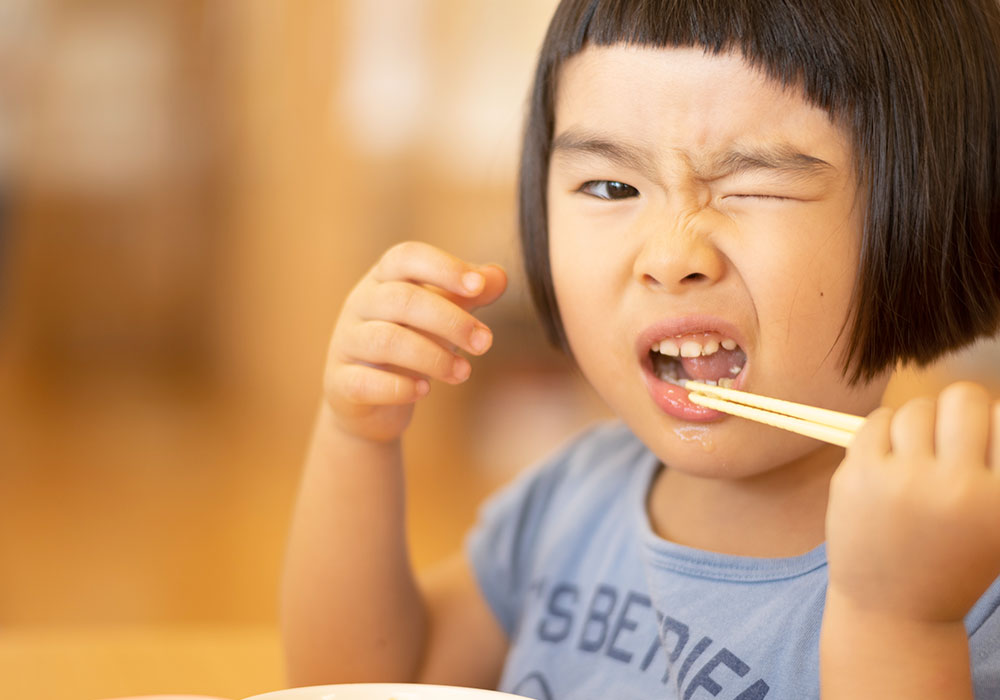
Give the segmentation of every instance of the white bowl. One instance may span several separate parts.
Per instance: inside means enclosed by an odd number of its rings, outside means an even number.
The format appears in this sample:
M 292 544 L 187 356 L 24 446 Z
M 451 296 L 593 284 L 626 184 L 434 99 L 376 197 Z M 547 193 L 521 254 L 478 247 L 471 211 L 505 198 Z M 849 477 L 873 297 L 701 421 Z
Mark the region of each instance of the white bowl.
M 524 700 L 523 696 L 514 695 L 493 691 L 461 687 L 418 684 L 360 683 L 304 687 L 277 691 L 254 696 L 244 700 L 506 700 Z

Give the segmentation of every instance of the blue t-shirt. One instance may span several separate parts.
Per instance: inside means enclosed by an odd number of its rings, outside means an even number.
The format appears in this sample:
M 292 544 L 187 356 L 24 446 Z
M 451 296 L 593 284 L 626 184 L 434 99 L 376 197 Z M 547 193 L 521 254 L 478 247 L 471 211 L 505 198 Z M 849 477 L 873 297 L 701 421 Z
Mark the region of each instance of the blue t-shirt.
M 800 556 L 785 558 L 754 558 L 706 552 L 668 542 L 652 533 L 644 503 L 659 461 L 625 426 L 610 423 L 588 432 L 548 462 L 524 474 L 486 503 L 467 541 L 467 552 L 485 597 L 508 636 L 510 645 L 499 689 L 541 700 L 624 700 L 658 698 L 682 700 L 802 700 L 818 697 L 818 645 L 827 581 L 825 545 Z M 996 581 L 966 617 L 977 699 L 1000 698 L 1000 580 Z

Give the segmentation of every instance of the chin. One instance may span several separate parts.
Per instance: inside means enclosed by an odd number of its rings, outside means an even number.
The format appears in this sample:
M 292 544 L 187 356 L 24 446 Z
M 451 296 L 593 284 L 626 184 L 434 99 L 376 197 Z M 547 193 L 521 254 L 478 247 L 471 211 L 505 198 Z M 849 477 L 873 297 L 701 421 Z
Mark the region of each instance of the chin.
M 621 416 L 639 439 L 669 468 L 694 476 L 723 479 L 745 479 L 799 465 L 805 465 L 816 459 L 839 462 L 843 455 L 842 449 L 783 431 L 729 417 L 709 423 L 679 423 L 665 424 L 661 421 L 630 421 L 628 416 Z

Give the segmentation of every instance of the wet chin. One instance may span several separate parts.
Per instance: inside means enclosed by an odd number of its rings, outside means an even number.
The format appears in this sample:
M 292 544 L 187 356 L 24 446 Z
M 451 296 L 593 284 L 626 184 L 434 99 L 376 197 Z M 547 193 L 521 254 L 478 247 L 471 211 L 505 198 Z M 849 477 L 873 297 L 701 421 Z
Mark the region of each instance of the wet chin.
M 619 414 L 643 443 L 668 467 L 710 478 L 746 478 L 762 474 L 816 455 L 827 446 L 812 439 L 734 418 L 727 418 L 707 424 L 677 423 L 666 425 L 661 421 L 643 421 L 631 416 Z

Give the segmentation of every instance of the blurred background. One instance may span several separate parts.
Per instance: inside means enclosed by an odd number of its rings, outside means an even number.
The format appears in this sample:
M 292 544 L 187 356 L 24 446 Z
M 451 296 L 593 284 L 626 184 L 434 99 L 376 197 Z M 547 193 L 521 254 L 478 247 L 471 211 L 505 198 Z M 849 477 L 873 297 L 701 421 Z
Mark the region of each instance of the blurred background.
M 534 60 L 554 0 L 0 0 L 0 696 L 70 700 L 156 692 L 188 692 L 240 697 L 281 686 L 276 626 L 278 576 L 296 482 L 317 402 L 328 335 L 345 293 L 389 245 L 407 239 L 423 239 L 476 262 L 501 262 L 512 275 L 512 290 L 482 317 L 495 329 L 496 345 L 463 387 L 433 390 L 407 439 L 412 550 L 419 568 L 457 548 L 484 495 L 605 411 L 598 401 L 541 339 L 518 268 L 515 235 L 514 176 L 523 109 Z M 977 377 L 997 392 L 1000 350 L 986 344 L 925 372 L 905 372 L 890 390 L 889 403 L 942 386 L 955 376 Z

